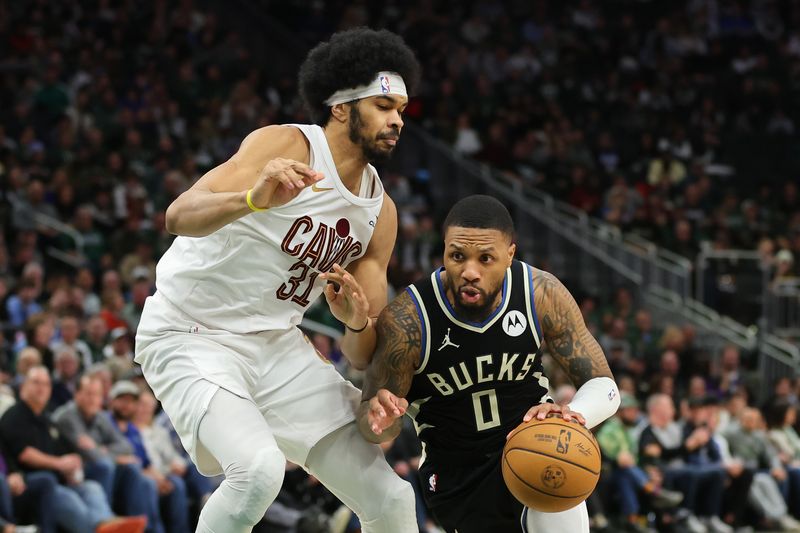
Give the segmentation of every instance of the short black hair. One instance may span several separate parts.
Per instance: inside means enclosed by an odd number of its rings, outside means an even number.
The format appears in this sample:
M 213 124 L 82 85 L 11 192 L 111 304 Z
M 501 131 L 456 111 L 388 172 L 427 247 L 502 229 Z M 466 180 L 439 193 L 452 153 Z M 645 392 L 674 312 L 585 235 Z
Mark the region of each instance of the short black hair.
M 458 201 L 450 210 L 443 224 L 442 230 L 444 235 L 449 227 L 454 226 L 469 228 L 494 229 L 508 235 L 513 241 L 515 232 L 513 221 L 509 212 L 503 203 L 491 196 L 483 195 L 472 195 Z
M 298 78 L 300 94 L 314 123 L 323 126 L 327 124 L 330 118 L 330 107 L 324 103 L 335 91 L 367 84 L 373 80 L 379 71 L 397 72 L 403 79 L 409 95 L 415 91 L 419 81 L 421 67 L 413 51 L 409 48 L 401 37 L 387 30 L 374 30 L 367 28 L 356 28 L 336 33 L 328 41 L 320 43 L 310 51 L 300 68 Z

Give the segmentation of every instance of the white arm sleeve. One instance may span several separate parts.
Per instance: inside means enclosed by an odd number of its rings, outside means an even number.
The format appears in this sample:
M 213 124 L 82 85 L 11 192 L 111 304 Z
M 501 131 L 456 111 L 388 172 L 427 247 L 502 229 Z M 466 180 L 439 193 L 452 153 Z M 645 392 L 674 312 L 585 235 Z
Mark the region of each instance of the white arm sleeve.
M 597 377 L 589 380 L 578 389 L 568 407 L 572 410 L 582 415 L 585 419 L 587 428 L 592 429 L 616 413 L 620 403 L 620 395 L 616 384 L 610 377 Z

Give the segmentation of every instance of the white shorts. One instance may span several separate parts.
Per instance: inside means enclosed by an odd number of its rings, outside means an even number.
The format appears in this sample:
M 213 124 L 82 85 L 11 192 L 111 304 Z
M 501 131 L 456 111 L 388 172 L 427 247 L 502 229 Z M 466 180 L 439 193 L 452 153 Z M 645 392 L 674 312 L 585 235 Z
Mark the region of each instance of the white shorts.
M 325 436 L 354 420 L 361 396 L 360 391 L 338 373 L 331 363 L 323 358 L 298 328 L 241 335 L 205 327 L 189 317 L 158 292 L 146 301 L 136 337 L 135 361 L 141 364 L 144 376 L 172 422 L 187 452 L 203 474 L 216 475 L 222 472 L 220 465 L 197 439 L 199 425 L 215 392 L 221 387 L 243 398 L 253 401 L 264 416 L 280 448 L 288 460 L 303 466 L 311 448 Z

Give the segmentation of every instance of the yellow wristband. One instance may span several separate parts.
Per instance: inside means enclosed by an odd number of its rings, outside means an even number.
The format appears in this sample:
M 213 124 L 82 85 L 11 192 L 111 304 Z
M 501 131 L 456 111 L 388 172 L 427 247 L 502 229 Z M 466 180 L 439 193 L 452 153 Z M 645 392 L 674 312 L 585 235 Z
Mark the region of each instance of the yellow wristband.
M 251 194 L 252 196 L 252 189 L 251 189 L 247 191 L 246 198 L 246 202 L 248 206 L 252 211 L 257 212 L 265 211 L 268 209 L 264 208 L 260 208 L 254 205 L 252 201 Z

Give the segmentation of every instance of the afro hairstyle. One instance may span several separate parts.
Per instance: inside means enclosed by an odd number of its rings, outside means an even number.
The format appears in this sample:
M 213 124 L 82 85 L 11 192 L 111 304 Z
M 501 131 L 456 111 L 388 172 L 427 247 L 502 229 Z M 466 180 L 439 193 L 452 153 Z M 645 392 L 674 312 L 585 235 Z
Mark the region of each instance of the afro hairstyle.
M 443 224 L 442 232 L 446 233 L 447 229 L 452 226 L 468 228 L 489 229 L 495 229 L 508 236 L 513 240 L 515 233 L 512 217 L 504 204 L 494 197 L 485 195 L 471 195 L 460 200 L 451 208 Z
M 298 77 L 300 94 L 304 101 L 313 122 L 321 126 L 326 125 L 330 118 L 330 107 L 323 103 L 336 91 L 367 84 L 372 81 L 379 71 L 397 72 L 403 79 L 410 95 L 415 90 L 419 81 L 421 67 L 414 53 L 405 43 L 401 37 L 387 30 L 374 30 L 367 28 L 357 28 L 336 33 L 326 42 L 320 43 L 310 51 L 300 68 Z

